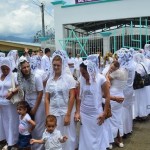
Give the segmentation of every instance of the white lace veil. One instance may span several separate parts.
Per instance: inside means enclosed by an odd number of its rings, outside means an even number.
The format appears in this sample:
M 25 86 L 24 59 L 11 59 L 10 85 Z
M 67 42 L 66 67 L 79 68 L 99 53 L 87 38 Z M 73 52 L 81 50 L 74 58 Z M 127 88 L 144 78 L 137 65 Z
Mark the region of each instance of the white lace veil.
M 21 89 L 27 93 L 32 93 L 34 91 L 35 87 L 35 80 L 34 82 L 35 75 L 31 72 L 30 71 L 30 75 L 28 79 L 28 84 L 25 85 L 24 81 L 24 77 L 21 71 L 21 63 L 26 62 L 28 62 L 29 63 L 25 57 L 23 57 L 19 59 L 18 69 L 18 73 L 17 71 L 18 75 L 17 77 L 18 83 Z
M 8 58 L 6 57 L 2 59 L 0 66 L 0 75 L 2 72 L 1 67 L 3 66 L 7 66 L 10 70 L 9 74 L 13 73 L 12 72 L 11 64 L 11 60 Z
M 133 58 L 136 63 L 141 64 L 139 63 L 144 63 L 145 59 L 144 55 L 141 53 L 138 53 L 134 54 Z
M 95 62 L 97 62 L 98 57 L 96 55 L 92 57 L 91 57 L 93 61 L 94 62 L 92 62 L 89 57 L 88 60 L 83 61 L 84 65 L 88 66 L 87 67 L 87 71 L 89 75 L 90 79 L 90 90 L 94 97 L 94 103 L 96 108 L 100 107 L 99 106 L 99 101 L 101 100 L 99 92 L 100 88 L 101 88 L 98 83 L 98 67 Z M 81 75 L 80 82 L 80 89 L 81 87 L 80 94 L 82 100 L 83 96 L 82 98 L 83 94 L 82 96 L 83 87 L 86 85 L 86 81 L 85 78 Z

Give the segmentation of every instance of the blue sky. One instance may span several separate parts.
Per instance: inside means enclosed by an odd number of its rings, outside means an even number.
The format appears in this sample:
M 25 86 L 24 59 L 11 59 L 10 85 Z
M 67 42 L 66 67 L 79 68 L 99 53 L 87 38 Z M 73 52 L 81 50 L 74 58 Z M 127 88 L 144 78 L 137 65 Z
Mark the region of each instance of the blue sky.
M 32 2 L 33 1 L 37 4 L 40 5 L 40 2 L 44 2 L 45 6 L 45 10 L 46 9 L 48 13 L 45 12 L 45 25 L 47 25 L 51 27 L 54 27 L 54 23 L 53 16 L 54 13 L 53 6 L 51 3 L 52 0 L 0 0 L 0 35 L 3 36 L 10 36 L 12 35 L 20 37 L 33 37 L 33 36 L 36 32 L 37 31 L 41 30 L 41 11 L 39 7 Z M 70 3 L 74 3 L 75 0 L 66 0 Z M 48 15 L 51 14 L 52 16 Z

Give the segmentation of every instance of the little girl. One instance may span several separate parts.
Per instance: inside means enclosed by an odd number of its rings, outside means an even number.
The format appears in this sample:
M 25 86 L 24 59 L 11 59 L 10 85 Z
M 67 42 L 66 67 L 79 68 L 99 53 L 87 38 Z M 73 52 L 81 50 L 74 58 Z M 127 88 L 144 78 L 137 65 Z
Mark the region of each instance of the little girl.
M 32 144 L 37 143 L 41 144 L 45 144 L 45 150 L 62 150 L 62 145 L 60 144 L 66 142 L 67 138 L 66 136 L 62 136 L 59 130 L 56 129 L 57 124 L 57 120 L 55 116 L 53 115 L 48 115 L 46 119 L 46 129 L 43 134 L 43 136 L 41 140 L 31 139 L 30 142 Z
M 29 114 L 27 113 L 30 112 L 30 108 L 29 104 L 25 101 L 22 101 L 17 104 L 17 109 L 19 116 L 19 133 L 18 146 L 19 150 L 23 149 L 24 150 L 31 150 L 30 139 L 32 138 L 31 136 L 31 132 L 35 127 L 36 124 L 35 123 L 31 118 Z

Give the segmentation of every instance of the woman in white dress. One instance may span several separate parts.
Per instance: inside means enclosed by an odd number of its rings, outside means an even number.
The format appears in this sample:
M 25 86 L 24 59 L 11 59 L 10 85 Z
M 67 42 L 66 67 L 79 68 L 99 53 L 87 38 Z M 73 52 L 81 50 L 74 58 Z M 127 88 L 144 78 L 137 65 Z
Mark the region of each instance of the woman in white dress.
M 147 99 L 149 98 L 149 90 L 147 90 L 147 88 L 149 89 L 148 86 L 143 87 L 145 88 L 137 89 L 135 91 L 135 107 L 137 111 L 137 113 L 136 111 L 138 117 L 141 119 L 145 119 L 147 117 L 148 113 L 147 109 L 148 101 Z M 134 70 L 142 76 L 144 76 L 146 74 L 145 69 L 148 73 L 148 69 L 146 65 L 145 64 L 145 58 L 143 54 L 140 53 L 134 54 L 134 60 L 136 63 L 136 70 Z
M 0 67 L 2 74 L 1 72 L 0 81 L 0 104 L 1 122 L 2 128 L 0 128 L 1 129 L 0 133 L 4 133 L 1 136 L 1 138 L 6 139 L 8 146 L 8 150 L 9 150 L 17 143 L 18 137 L 18 123 L 19 125 L 18 115 L 16 109 L 16 105 L 12 104 L 10 101 L 11 97 L 17 92 L 18 92 L 18 88 L 15 88 L 14 91 L 10 92 L 7 91 L 12 87 L 11 79 L 13 74 L 15 81 L 16 85 L 18 84 L 17 81 L 17 76 L 14 75 L 11 70 L 11 62 L 8 58 L 4 58 L 1 63 L 1 69 Z
M 47 82 L 46 89 L 45 100 L 45 104 L 46 116 L 50 114 L 55 115 L 57 118 L 57 127 L 61 132 L 63 134 L 68 136 L 68 138 L 67 142 L 63 144 L 63 150 L 75 150 L 76 144 L 76 129 L 74 119 L 75 108 L 74 107 L 74 98 L 75 100 L 74 93 L 75 85 L 76 83 L 71 75 L 66 72 L 66 69 L 67 57 L 64 52 L 65 51 L 60 50 L 57 50 L 53 53 L 52 57 L 53 73 L 52 75 Z
M 127 134 L 132 132 L 133 124 L 132 110 L 134 101 L 134 99 L 133 94 L 134 96 L 133 84 L 135 73 L 135 62 L 133 61 L 133 57 L 134 49 L 129 49 L 129 50 L 124 48 L 119 50 L 115 53 L 117 54 L 119 59 L 118 60 L 120 64 L 120 68 L 121 67 L 125 68 L 128 72 L 128 78 L 127 83 L 125 87 L 123 92 L 124 92 L 123 110 L 123 116 L 122 114 L 123 122 L 123 128 L 124 134 Z
M 118 101 L 118 99 L 114 97 L 119 97 L 124 98 L 124 96 L 123 91 L 126 84 L 128 78 L 128 74 L 127 70 L 123 68 L 119 68 L 119 63 L 116 61 L 114 61 L 110 66 L 110 68 L 107 74 L 107 76 L 110 82 L 110 94 L 113 99 L 111 99 L 110 104 L 111 102 L 112 118 L 111 116 L 110 120 L 111 130 L 112 128 L 114 138 L 116 138 L 116 143 L 119 147 L 123 147 L 124 145 L 122 141 L 123 131 L 123 127 L 122 112 L 123 106 L 122 102 L 124 101 Z
M 33 74 L 31 71 L 30 65 L 26 58 L 22 58 L 19 60 L 18 71 L 18 82 L 20 87 L 25 93 L 25 99 L 29 104 L 31 108 L 31 110 L 30 114 L 33 116 L 36 123 L 36 125 L 35 129 L 31 132 L 33 138 L 38 138 L 38 139 L 42 138 L 42 134 L 43 134 L 45 126 L 44 124 L 45 120 L 44 113 L 44 101 L 42 101 L 43 91 L 43 81 L 41 75 L 37 74 Z M 32 146 L 32 150 L 43 150 L 44 148 L 44 146 L 39 144 L 35 144 L 33 145 Z
M 103 138 L 103 140 L 104 142 L 102 143 L 106 143 L 106 147 L 110 148 L 111 149 L 112 149 L 112 145 L 109 143 L 113 143 L 114 141 L 113 135 L 112 131 L 110 127 L 109 119 L 107 118 L 104 122 L 104 126 L 105 138 Z M 94 64 L 95 63 L 97 69 L 99 73 L 100 73 L 101 67 L 100 55 L 98 54 L 91 54 L 93 55 L 89 55 L 87 58 L 87 60 L 91 60 Z M 105 76 L 101 74 L 98 75 L 101 76 L 103 79 L 104 77 Z M 105 105 L 105 98 L 103 98 L 103 102 Z
M 81 100 L 80 109 L 80 117 L 82 124 L 80 128 L 79 146 L 79 150 L 105 150 L 107 146 L 106 147 L 106 143 L 103 143 L 104 133 L 104 128 L 103 124 L 109 105 L 109 99 L 110 101 L 109 93 L 109 89 L 108 84 L 105 77 L 99 74 L 98 70 L 96 66 L 92 61 L 88 60 L 87 60 L 80 64 L 81 79 L 80 80 L 80 102 Z M 104 111 L 103 112 L 102 105 L 102 98 L 103 94 L 105 96 L 106 100 Z
M 0 108 L 0 144 L 4 142 L 3 141 L 5 138 L 3 128 L 1 114 L 1 106 Z M 0 52 L 0 65 L 2 61 L 5 57 L 5 53 Z M 1 68 L 0 70 L 0 77 L 1 75 Z
M 145 49 L 145 62 L 144 62 L 146 66 L 148 68 L 147 72 L 148 70 L 148 74 L 150 74 L 150 44 L 145 44 L 144 51 Z M 148 94 L 149 94 L 147 100 L 147 106 L 148 104 L 147 111 L 149 115 L 150 113 L 150 91 L 149 93 L 150 90 L 150 86 L 147 86 L 146 89 L 148 90 Z

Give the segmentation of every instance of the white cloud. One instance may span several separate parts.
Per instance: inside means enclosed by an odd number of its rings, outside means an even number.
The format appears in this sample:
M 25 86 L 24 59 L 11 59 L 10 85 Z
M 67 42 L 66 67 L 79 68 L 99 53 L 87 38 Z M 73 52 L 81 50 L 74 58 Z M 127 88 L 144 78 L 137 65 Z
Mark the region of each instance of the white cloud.
M 1 1 L 0 10 L 0 33 L 1 37 L 2 35 L 4 36 L 13 35 L 23 37 L 33 37 L 37 31 L 41 30 L 41 12 L 40 7 L 36 6 L 38 5 L 33 4 L 32 0 L 0 0 Z M 52 27 L 54 26 L 54 21 L 52 16 L 51 18 L 51 16 L 47 14 L 47 12 L 49 13 L 53 16 L 54 12 L 52 3 L 50 2 L 54 0 L 33 0 L 36 4 L 40 5 L 40 2 L 44 2 L 45 4 L 45 8 L 47 11 L 45 14 L 45 25 Z M 74 0 L 66 0 L 67 2 L 74 3 Z
M 1 19 L 0 28 L 0 35 L 6 36 L 11 35 L 19 36 L 24 37 L 33 36 L 37 31 L 41 29 L 41 12 L 40 7 L 37 6 L 33 4 L 31 0 L 20 0 L 18 3 L 18 0 L 2 0 L 0 7 L 0 21 Z M 53 22 L 53 18 L 48 15 L 45 12 L 45 25 L 51 24 L 49 23 L 52 22 Z M 53 26 L 52 24 L 51 26 Z

